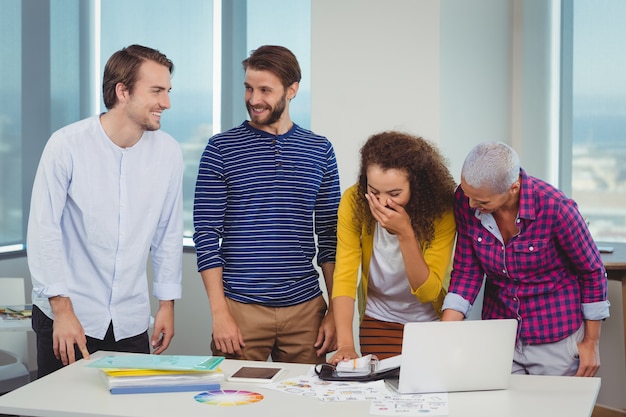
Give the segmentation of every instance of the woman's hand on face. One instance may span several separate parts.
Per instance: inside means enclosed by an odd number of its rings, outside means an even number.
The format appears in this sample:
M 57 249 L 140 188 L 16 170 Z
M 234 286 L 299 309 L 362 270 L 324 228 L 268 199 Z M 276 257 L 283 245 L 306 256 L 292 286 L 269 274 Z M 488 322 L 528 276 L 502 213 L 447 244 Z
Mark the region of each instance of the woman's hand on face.
M 399 205 L 393 200 L 389 198 L 386 201 L 384 206 L 376 196 L 368 192 L 365 196 L 368 202 L 372 215 L 377 222 L 390 233 L 399 235 L 405 232 L 413 233 L 410 219 L 403 206 Z

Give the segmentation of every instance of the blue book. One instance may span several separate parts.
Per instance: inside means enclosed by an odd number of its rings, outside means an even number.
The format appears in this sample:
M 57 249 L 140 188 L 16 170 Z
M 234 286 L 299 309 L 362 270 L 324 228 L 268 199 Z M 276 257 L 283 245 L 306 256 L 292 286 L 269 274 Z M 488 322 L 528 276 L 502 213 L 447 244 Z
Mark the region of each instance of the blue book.
M 177 385 L 153 386 L 138 386 L 116 387 L 110 388 L 110 394 L 130 394 L 153 393 L 180 392 L 186 392 L 195 391 L 200 392 L 205 391 L 220 390 L 221 388 L 220 383 L 211 383 L 207 384 Z

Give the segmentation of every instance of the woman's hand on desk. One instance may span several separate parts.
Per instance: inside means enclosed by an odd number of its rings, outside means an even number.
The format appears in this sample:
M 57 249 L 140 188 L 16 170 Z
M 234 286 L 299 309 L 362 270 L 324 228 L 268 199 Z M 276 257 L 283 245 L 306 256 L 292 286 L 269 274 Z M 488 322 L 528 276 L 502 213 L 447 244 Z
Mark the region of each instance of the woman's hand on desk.
M 359 356 L 356 352 L 354 346 L 345 346 L 347 347 L 342 347 L 338 349 L 336 353 L 332 356 L 328 362 L 331 364 L 336 365 L 340 362 L 359 358 Z

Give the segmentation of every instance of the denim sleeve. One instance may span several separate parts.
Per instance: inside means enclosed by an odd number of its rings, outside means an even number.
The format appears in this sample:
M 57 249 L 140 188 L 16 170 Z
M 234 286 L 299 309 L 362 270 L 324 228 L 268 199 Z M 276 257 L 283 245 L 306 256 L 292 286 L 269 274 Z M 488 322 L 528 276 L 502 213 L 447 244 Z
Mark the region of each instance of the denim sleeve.
M 449 292 L 446 296 L 444 300 L 442 310 L 451 309 L 463 313 L 466 319 L 470 313 L 472 308 L 472 304 L 468 301 L 459 295 L 455 293 Z

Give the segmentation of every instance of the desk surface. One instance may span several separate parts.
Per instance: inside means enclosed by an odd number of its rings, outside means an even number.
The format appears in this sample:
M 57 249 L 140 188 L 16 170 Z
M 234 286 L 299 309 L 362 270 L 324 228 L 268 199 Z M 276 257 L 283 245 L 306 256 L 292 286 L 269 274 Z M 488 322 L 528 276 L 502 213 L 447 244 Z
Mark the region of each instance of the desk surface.
M 369 416 L 369 401 L 334 402 L 324 402 L 314 398 L 297 396 L 263 388 L 263 384 L 251 384 L 223 382 L 222 389 L 240 389 L 258 392 L 264 396 L 264 400 L 252 404 L 228 407 L 202 404 L 194 400 L 195 392 L 183 393 L 110 395 L 96 369 L 85 367 L 86 362 L 82 360 L 76 363 L 0 397 L 0 413 L 34 416 L 66 417 L 71 416 L 141 416 L 150 417 L 170 415 L 180 415 L 188 417 L 213 415 L 242 417 L 251 416 L 300 416 Z M 511 375 L 511 387 L 507 390 L 449 394 L 449 416 L 479 417 L 500 416 L 566 417 L 590 417 L 600 386 L 600 378 L 589 378 Z M 305 375 L 311 365 L 281 364 L 288 369 L 283 378 L 289 378 Z M 222 367 L 227 377 L 246 361 L 225 360 Z M 96 352 L 91 358 L 97 358 L 111 353 L 106 352 Z M 254 362 L 254 366 L 260 366 L 261 362 Z M 266 361 L 267 366 L 276 365 Z
M 606 270 L 608 271 L 615 270 L 626 270 L 626 243 L 620 242 L 597 242 L 597 246 L 605 246 L 612 247 L 614 250 L 610 253 L 601 253 L 602 260 Z M 608 277 L 611 279 L 611 276 Z
M 28 331 L 32 330 L 31 325 L 31 318 L 14 319 L 10 319 L 6 317 L 2 314 L 0 314 L 0 332 L 7 331 Z

